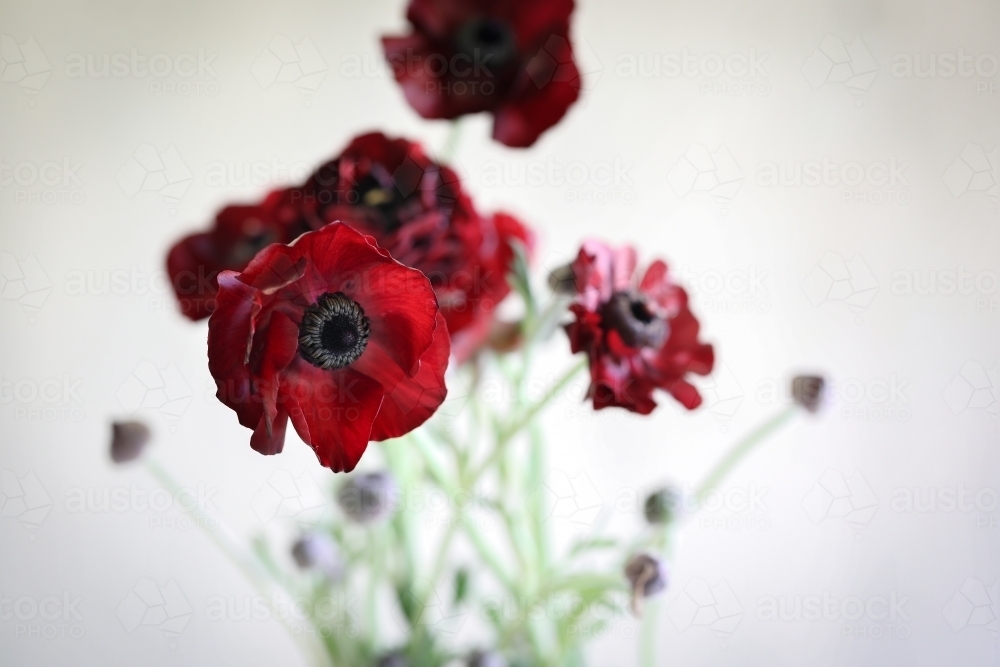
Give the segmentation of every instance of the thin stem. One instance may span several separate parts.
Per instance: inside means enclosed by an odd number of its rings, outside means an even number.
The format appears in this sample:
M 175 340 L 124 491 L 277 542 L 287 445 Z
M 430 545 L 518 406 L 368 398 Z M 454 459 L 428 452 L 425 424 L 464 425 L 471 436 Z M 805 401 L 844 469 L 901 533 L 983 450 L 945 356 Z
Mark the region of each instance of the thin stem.
M 706 495 L 748 454 L 758 445 L 792 418 L 798 412 L 798 405 L 792 405 L 778 413 L 749 434 L 742 440 L 737 442 L 729 451 L 714 467 L 698 487 L 695 496 L 700 506 Z
M 449 131 L 443 147 L 436 158 L 439 163 L 449 162 L 454 157 L 460 137 L 462 124 L 460 119 L 455 119 L 450 124 Z
M 640 663 L 642 667 L 656 667 L 656 621 L 659 614 L 660 604 L 659 600 L 654 600 L 647 603 L 641 624 Z

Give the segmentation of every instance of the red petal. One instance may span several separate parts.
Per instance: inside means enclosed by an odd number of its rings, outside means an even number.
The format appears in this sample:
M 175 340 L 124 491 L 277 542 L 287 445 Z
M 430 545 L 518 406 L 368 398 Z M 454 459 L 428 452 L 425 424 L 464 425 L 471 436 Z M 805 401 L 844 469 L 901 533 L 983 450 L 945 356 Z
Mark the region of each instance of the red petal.
M 221 267 L 214 262 L 207 259 L 217 254 L 216 242 L 213 233 L 196 233 L 183 238 L 172 247 L 167 256 L 167 271 L 174 291 L 184 315 L 195 322 L 208 317 L 214 309 L 217 290 L 216 273 Z
M 262 417 L 251 437 L 251 448 L 264 455 L 272 455 L 280 453 L 283 448 L 288 420 L 288 413 L 281 407 L 269 424 L 267 417 Z
M 289 415 L 299 436 L 312 447 L 322 465 L 335 472 L 352 471 L 363 454 L 370 439 L 373 424 L 383 399 L 383 390 L 378 382 L 349 368 L 338 371 L 325 371 L 303 362 L 292 365 L 286 375 L 289 393 L 292 397 L 288 404 Z
M 379 441 L 404 435 L 424 423 L 439 407 L 447 394 L 444 377 L 447 368 L 450 349 L 449 336 L 443 316 L 438 313 L 433 343 L 420 360 L 420 368 L 416 376 L 406 379 L 397 385 L 393 391 L 388 390 L 373 426 L 371 439 Z
M 493 139 L 512 147 L 528 147 L 535 143 L 541 133 L 558 123 L 579 96 L 581 84 L 579 72 L 574 61 L 571 47 L 568 40 L 561 36 L 553 35 L 546 44 L 527 65 L 527 73 L 516 85 L 516 91 L 510 100 L 495 110 Z
M 261 307 L 259 292 L 239 281 L 235 272 L 225 271 L 219 275 L 219 285 L 218 306 L 209 321 L 208 338 L 209 369 L 218 386 L 217 397 L 236 412 L 241 424 L 249 428 L 256 428 L 263 415 L 262 405 L 254 396 L 252 390 L 253 385 L 247 366 L 254 330 L 254 320 Z

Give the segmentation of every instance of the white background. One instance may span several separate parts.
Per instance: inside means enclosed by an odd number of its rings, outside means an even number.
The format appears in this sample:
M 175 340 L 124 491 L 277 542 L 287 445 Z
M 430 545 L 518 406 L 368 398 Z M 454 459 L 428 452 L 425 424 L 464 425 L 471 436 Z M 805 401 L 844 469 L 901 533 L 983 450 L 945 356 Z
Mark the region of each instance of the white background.
M 467 120 L 455 162 L 481 210 L 510 209 L 540 230 L 540 264 L 550 267 L 572 254 L 586 235 L 639 244 L 644 257 L 664 256 L 691 288 L 706 337 L 716 345 L 718 364 L 700 411 L 686 415 L 666 398 L 653 417 L 592 411 L 578 400 L 580 386 L 547 415 L 554 473 L 575 480 L 580 516 L 553 517 L 563 531 L 585 531 L 596 507 L 624 535 L 640 527 L 633 497 L 666 480 L 693 486 L 730 441 L 781 407 L 768 393 L 799 369 L 824 371 L 833 381 L 832 404 L 818 419 L 794 421 L 732 476 L 720 490 L 729 504 L 703 513 L 684 530 L 657 630 L 662 665 L 996 665 L 1000 564 L 1000 456 L 998 450 L 1000 217 L 997 200 L 1000 93 L 1000 6 L 993 2 L 583 2 L 572 28 L 587 91 L 565 119 L 528 151 L 491 143 L 486 117 Z M 179 510 L 74 511 L 70 497 L 133 485 L 148 494 L 157 484 L 141 467 L 114 468 L 106 461 L 109 421 L 132 413 L 154 427 L 156 458 L 192 489 L 201 486 L 240 534 L 283 533 L 252 504 L 278 471 L 329 488 L 330 476 L 294 436 L 276 459 L 255 455 L 231 412 L 217 402 L 205 362 L 205 325 L 182 320 L 165 288 L 161 269 L 168 246 L 231 201 L 252 200 L 339 151 L 355 133 L 376 129 L 442 146 L 447 126 L 417 118 L 382 65 L 378 36 L 404 30 L 402 2 L 100 2 L 75 5 L 44 0 L 0 6 L 3 55 L 0 221 L 2 236 L 0 464 L 6 478 L 0 527 L 0 598 L 76 598 L 78 616 L 0 620 L 0 663 L 15 665 L 306 664 L 278 622 L 208 620 L 208 599 L 243 599 L 254 591 L 197 529 L 181 524 Z M 193 614 L 173 643 L 155 625 L 126 630 L 115 610 L 142 578 L 177 585 Z M 133 51 L 143 56 L 203 53 L 207 68 L 193 76 L 75 77 L 69 62 Z M 138 191 L 123 168 L 144 143 L 181 156 L 174 201 L 157 191 Z M 282 39 L 314 45 L 321 78 L 276 82 L 261 54 Z M 637 624 L 622 617 L 591 648 L 594 665 L 637 663 Z M 767 620 L 767 605 L 824 595 L 837 600 L 828 620 Z M 767 170 L 824 163 L 838 165 L 819 185 L 766 183 Z M 170 380 L 167 406 L 129 385 L 132 373 L 150 365 Z M 714 75 L 715 58 L 754 54 L 760 64 L 752 76 Z M 844 82 L 827 56 L 851 43 L 855 78 Z M 693 56 L 689 72 L 652 71 L 656 57 Z M 561 336 L 546 356 L 546 373 L 557 373 L 570 359 Z M 137 279 L 120 293 L 100 293 L 106 271 Z M 922 72 L 937 58 L 935 76 L 905 75 L 902 54 L 918 55 Z M 517 169 L 545 164 L 543 184 L 518 183 Z M 46 77 L 23 80 L 15 67 L 19 50 Z M 842 602 L 855 596 L 874 612 L 845 620 Z M 939 66 L 961 50 L 970 57 L 964 77 Z M 48 510 L 23 515 L 16 493 L 38 482 L 27 504 Z M 894 597 L 901 612 L 883 619 L 878 598 Z M 696 182 L 684 176 L 685 154 L 705 172 Z M 947 287 L 949 276 L 964 274 L 968 293 Z M 857 170 L 867 167 L 872 178 L 846 186 Z M 902 503 L 909 493 L 922 503 L 920 512 Z M 966 492 L 963 506 L 946 502 Z

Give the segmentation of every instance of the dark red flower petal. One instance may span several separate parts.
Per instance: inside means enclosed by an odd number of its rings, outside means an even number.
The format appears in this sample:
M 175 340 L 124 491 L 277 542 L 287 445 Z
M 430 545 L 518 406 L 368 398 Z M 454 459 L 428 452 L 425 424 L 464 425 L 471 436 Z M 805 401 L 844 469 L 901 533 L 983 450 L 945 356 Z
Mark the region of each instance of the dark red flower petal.
M 263 418 L 262 404 L 254 396 L 254 383 L 247 366 L 255 328 L 255 318 L 261 307 L 259 292 L 239 281 L 235 272 L 225 271 L 219 275 L 218 304 L 210 320 L 208 335 L 209 369 L 217 385 L 217 398 L 236 412 L 240 423 L 247 428 L 255 429 Z
M 421 358 L 419 371 L 413 378 L 405 378 L 386 394 L 372 429 L 371 439 L 378 441 L 401 436 L 420 426 L 433 414 L 445 399 L 447 392 L 444 376 L 448 363 L 450 348 L 448 330 L 443 317 L 439 312 L 432 344 Z

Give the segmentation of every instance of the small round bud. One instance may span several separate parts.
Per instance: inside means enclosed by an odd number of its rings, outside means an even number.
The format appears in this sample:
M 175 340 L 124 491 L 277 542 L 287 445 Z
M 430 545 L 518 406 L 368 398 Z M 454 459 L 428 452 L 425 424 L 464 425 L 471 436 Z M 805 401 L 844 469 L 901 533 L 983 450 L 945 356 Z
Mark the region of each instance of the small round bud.
M 409 663 L 403 653 L 398 650 L 393 650 L 379 657 L 376 663 L 377 667 L 407 667 Z
M 625 569 L 625 575 L 632 588 L 632 609 L 637 616 L 641 615 L 643 599 L 657 594 L 663 591 L 668 585 L 668 575 L 666 563 L 662 560 L 651 555 L 643 553 L 633 556 L 628 562 Z
M 665 525 L 671 523 L 678 517 L 681 507 L 681 495 L 677 490 L 671 487 L 664 487 L 653 492 L 647 496 L 644 505 L 644 515 L 647 522 L 653 525 Z
M 392 475 L 385 471 L 355 475 L 351 476 L 340 489 L 337 498 L 341 509 L 352 519 L 361 523 L 369 523 L 387 517 L 393 511 L 398 500 L 398 487 Z
M 803 407 L 810 412 L 816 413 L 822 405 L 823 394 L 825 383 L 824 378 L 819 376 L 796 376 L 792 382 L 792 396 L 795 403 Z
M 112 427 L 111 457 L 114 462 L 119 464 L 135 460 L 141 455 L 151 438 L 151 430 L 144 424 L 137 421 L 127 421 L 123 422 L 113 422 Z
M 575 276 L 571 263 L 553 269 L 549 274 L 548 279 L 548 283 L 551 290 L 556 293 L 571 296 L 575 295 L 577 291 Z
M 339 551 L 336 545 L 328 535 L 317 532 L 311 532 L 303 535 L 295 542 L 292 548 L 292 555 L 298 566 L 305 570 L 315 570 L 331 581 L 338 581 L 344 576 L 344 565 Z
M 503 656 L 492 651 L 476 650 L 470 654 L 466 663 L 467 667 L 507 667 L 507 662 Z

